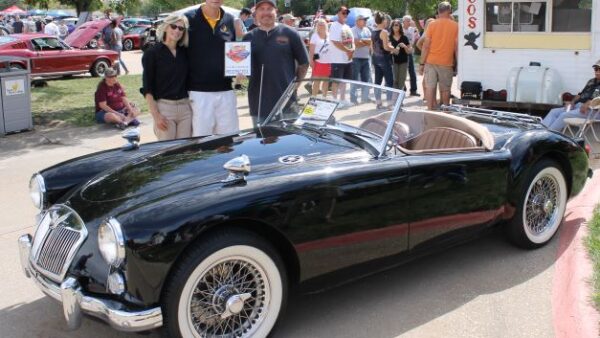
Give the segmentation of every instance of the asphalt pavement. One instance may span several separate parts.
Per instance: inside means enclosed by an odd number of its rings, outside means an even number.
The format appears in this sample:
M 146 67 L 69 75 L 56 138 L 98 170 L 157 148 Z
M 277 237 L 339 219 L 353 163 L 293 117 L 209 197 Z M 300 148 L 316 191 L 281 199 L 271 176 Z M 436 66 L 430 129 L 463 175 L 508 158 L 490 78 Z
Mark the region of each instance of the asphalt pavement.
M 328 337 L 550 337 L 554 337 L 552 293 L 557 261 L 563 253 L 564 246 L 559 246 L 559 241 L 573 241 L 571 237 L 558 236 L 546 246 L 538 250 L 526 251 L 513 247 L 497 232 L 493 232 L 480 239 L 344 285 L 318 294 L 293 297 L 289 303 L 287 313 L 273 337 Z M 103 126 L 84 128 L 68 128 L 41 130 L 11 135 L 0 139 L 0 269 L 3 273 L 3 281 L 0 285 L 0 337 L 139 337 L 138 333 L 118 333 L 101 322 L 85 319 L 79 331 L 67 331 L 60 304 L 42 294 L 31 280 L 26 279 L 21 271 L 16 240 L 22 233 L 31 232 L 36 212 L 28 196 L 28 182 L 32 173 L 59 162 L 84 154 L 120 146 L 123 142 L 116 129 Z M 131 73 L 141 72 L 139 51 L 123 53 Z M 142 142 L 154 141 L 151 119 L 147 115 L 141 118 Z M 242 128 L 251 125 L 246 107 L 239 111 Z M 421 104 L 419 98 L 408 98 L 407 105 L 417 106 Z M 239 97 L 238 106 L 245 107 L 244 97 Z M 158 332 L 150 332 L 146 337 L 159 337 Z M 568 220 L 562 228 L 575 225 Z M 588 185 L 585 189 L 595 189 Z

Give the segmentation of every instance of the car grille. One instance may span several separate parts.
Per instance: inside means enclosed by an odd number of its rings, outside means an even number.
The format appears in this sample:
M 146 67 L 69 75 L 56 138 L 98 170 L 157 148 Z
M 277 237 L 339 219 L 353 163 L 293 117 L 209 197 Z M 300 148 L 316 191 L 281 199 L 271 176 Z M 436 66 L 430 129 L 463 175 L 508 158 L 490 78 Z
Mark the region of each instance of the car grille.
M 47 271 L 56 275 L 60 275 L 65 264 L 69 253 L 81 237 L 81 235 L 78 231 L 74 231 L 68 228 L 58 227 L 57 228 L 49 230 L 48 234 L 40 252 L 37 262 L 38 266 Z
M 87 230 L 83 222 L 74 210 L 64 205 L 55 205 L 46 212 L 38 225 L 32 244 L 32 262 L 36 267 L 39 272 L 58 283 L 62 282 L 75 254 L 83 242 L 87 237 Z

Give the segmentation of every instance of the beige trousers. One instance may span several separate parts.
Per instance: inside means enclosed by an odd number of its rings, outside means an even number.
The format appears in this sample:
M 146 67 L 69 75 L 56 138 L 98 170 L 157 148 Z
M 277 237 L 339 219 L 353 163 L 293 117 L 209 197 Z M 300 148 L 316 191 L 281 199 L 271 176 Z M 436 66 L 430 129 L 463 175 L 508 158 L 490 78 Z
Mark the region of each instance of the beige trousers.
M 160 130 L 154 124 L 154 132 L 159 141 L 183 138 L 187 138 L 192 136 L 192 112 L 189 99 L 174 100 L 158 99 L 157 106 L 160 114 L 164 116 L 168 121 L 168 125 L 167 130 Z

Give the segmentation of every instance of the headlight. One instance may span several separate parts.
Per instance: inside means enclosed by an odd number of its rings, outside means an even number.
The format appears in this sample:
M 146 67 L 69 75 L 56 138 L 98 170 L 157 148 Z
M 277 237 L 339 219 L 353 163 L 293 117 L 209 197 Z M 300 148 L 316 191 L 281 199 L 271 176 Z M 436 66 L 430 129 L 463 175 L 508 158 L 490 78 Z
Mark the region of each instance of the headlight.
M 43 209 L 46 198 L 46 193 L 45 184 L 43 176 L 39 174 L 35 174 L 31 179 L 29 184 L 30 192 L 31 197 L 35 207 L 41 210 Z
M 119 267 L 125 258 L 125 245 L 120 223 L 115 218 L 111 218 L 101 224 L 98 230 L 98 246 L 104 260 L 109 264 L 115 267 Z

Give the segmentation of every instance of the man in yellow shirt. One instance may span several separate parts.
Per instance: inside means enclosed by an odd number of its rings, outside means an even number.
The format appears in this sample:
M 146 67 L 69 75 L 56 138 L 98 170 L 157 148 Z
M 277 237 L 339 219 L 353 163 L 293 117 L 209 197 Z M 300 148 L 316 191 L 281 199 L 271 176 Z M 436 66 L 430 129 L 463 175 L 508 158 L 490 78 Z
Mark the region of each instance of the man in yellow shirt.
M 426 32 L 421 58 L 420 70 L 424 73 L 424 78 L 427 88 L 425 92 L 425 97 L 429 111 L 436 108 L 435 95 L 436 88 L 439 83 L 440 96 L 443 104 L 449 104 L 453 73 L 453 68 L 456 58 L 458 38 L 458 24 L 451 18 L 452 8 L 449 2 L 443 1 L 438 6 L 438 18 L 430 24 Z

